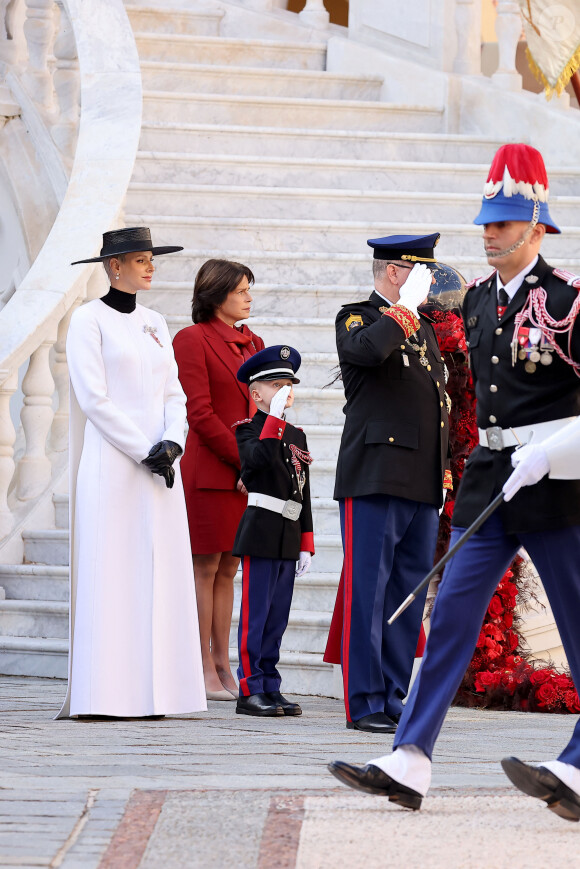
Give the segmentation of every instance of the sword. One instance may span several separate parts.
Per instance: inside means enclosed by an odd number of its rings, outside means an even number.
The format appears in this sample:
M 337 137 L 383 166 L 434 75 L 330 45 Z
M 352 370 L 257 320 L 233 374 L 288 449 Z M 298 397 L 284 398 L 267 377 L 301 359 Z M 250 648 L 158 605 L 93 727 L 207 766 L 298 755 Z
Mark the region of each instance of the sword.
M 454 555 L 481 526 L 501 504 L 504 499 L 504 494 L 502 490 L 496 497 L 475 520 L 467 529 L 464 533 L 433 568 L 408 597 L 403 602 L 387 621 L 390 626 L 406 609 L 416 598 L 419 593 L 427 586 L 433 577 L 439 573 L 442 569 Z

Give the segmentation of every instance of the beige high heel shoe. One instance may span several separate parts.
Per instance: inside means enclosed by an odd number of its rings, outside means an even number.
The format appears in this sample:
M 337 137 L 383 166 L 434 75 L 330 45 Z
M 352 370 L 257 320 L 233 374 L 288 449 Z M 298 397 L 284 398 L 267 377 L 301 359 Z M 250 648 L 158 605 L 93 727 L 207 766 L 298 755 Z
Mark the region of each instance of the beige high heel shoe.
M 206 690 L 206 700 L 223 701 L 231 701 L 237 699 L 231 692 L 226 689 L 215 691 L 210 691 Z

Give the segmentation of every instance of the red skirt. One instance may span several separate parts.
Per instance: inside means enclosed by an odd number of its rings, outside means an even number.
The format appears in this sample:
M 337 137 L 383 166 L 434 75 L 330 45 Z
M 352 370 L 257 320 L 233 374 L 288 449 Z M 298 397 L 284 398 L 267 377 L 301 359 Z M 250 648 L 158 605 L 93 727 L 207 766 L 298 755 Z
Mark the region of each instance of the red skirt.
M 192 554 L 197 555 L 227 552 L 232 549 L 238 526 L 247 504 L 247 496 L 236 490 L 218 490 L 190 488 L 185 490 L 190 536 Z

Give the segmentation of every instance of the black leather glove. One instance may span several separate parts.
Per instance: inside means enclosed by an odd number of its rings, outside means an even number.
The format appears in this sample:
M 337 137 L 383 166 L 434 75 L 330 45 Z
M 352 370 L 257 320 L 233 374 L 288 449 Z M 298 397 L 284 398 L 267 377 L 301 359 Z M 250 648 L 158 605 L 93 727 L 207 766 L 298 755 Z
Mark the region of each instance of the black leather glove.
M 160 442 L 152 447 L 148 455 L 142 462 L 153 473 L 164 477 L 167 488 L 172 488 L 174 484 L 175 472 L 172 466 L 176 458 L 182 453 L 182 449 L 177 443 L 168 440 Z
M 182 452 L 181 448 L 177 443 L 167 440 L 163 440 L 152 447 L 147 457 L 142 462 L 154 473 L 162 474 L 163 470 L 171 467 L 176 459 Z

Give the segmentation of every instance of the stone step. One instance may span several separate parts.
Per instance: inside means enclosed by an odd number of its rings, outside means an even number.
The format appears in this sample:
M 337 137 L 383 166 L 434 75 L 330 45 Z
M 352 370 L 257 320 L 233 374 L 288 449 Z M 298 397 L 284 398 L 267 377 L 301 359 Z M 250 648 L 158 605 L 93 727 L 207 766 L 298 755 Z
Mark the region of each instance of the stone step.
M 369 282 L 366 286 L 348 285 L 313 285 L 261 283 L 251 286 L 252 304 L 252 313 L 256 316 L 283 316 L 290 308 L 295 316 L 334 318 L 341 305 L 357 300 L 367 298 L 372 290 Z M 191 307 L 193 280 L 185 281 L 162 281 L 158 276 L 164 272 L 166 263 L 159 258 L 155 262 L 159 270 L 154 277 L 153 285 L 140 302 L 146 306 L 162 312 L 164 316 L 177 315 L 186 316 Z M 367 256 L 368 274 L 370 275 L 371 261 Z
M 326 45 L 322 43 L 304 43 L 257 39 L 244 39 L 209 36 L 194 36 L 182 34 L 168 34 L 164 32 L 136 32 L 135 36 L 138 46 L 139 56 L 142 61 L 156 61 L 178 63 L 210 64 L 237 67 L 318 70 L 324 70 L 326 62 Z
M 367 191 L 414 191 L 422 193 L 433 191 L 474 194 L 480 192 L 489 169 L 489 164 L 450 164 L 415 161 L 360 160 L 288 157 L 172 152 L 163 153 L 140 150 L 131 180 L 152 183 L 168 183 L 178 177 L 183 184 L 207 184 L 311 188 L 356 189 Z M 580 177 L 571 169 L 548 168 L 551 195 L 580 194 Z
M 341 385 L 331 387 L 326 389 L 302 387 L 301 384 L 296 410 L 292 409 L 288 412 L 288 420 L 297 425 L 303 425 L 307 419 L 310 425 L 329 425 L 342 427 L 344 423 L 344 417 L 343 408 L 345 404 L 344 394 Z M 318 495 L 314 487 L 313 494 Z
M 67 529 L 54 529 L 52 530 L 23 530 L 22 535 L 24 546 L 24 562 L 29 563 L 55 565 L 69 565 L 69 535 Z
M 150 31 L 156 34 L 176 34 L 206 36 L 215 37 L 219 35 L 221 21 L 224 15 L 224 10 L 210 7 L 187 10 L 179 8 L 163 7 L 149 7 L 142 5 L 125 4 L 125 8 L 134 31 L 139 32 Z
M 145 224 L 150 227 L 158 244 L 180 244 L 187 248 L 198 247 L 209 248 L 219 235 L 225 251 L 244 247 L 264 251 L 279 251 L 282 244 L 287 252 L 318 252 L 323 237 L 326 254 L 365 252 L 369 256 L 366 239 L 400 233 L 421 235 L 440 231 L 442 238 L 437 250 L 440 260 L 446 263 L 452 250 L 455 257 L 468 257 L 475 260 L 482 255 L 481 228 L 469 222 L 458 224 L 429 223 L 438 213 L 435 207 L 431 214 L 425 213 L 424 222 L 395 223 L 337 220 L 298 220 L 282 218 L 204 217 L 167 217 L 157 214 L 126 214 L 127 225 Z M 562 235 L 551 234 L 546 236 L 543 246 L 543 253 L 549 262 L 562 258 L 580 246 L 580 227 L 561 225 Z M 482 273 L 486 273 L 485 260 L 480 260 L 484 263 Z
M 496 138 L 420 131 L 411 132 L 407 131 L 348 129 L 321 129 L 317 118 L 310 118 L 307 127 L 264 126 L 265 117 L 260 117 L 254 126 L 244 117 L 237 125 L 226 119 L 218 125 L 199 122 L 186 123 L 181 119 L 172 123 L 157 116 L 143 119 L 140 146 L 143 151 L 153 151 L 161 158 L 164 152 L 190 152 L 196 154 L 283 158 L 315 158 L 325 160 L 435 162 L 455 165 L 459 163 L 481 163 L 488 167 L 495 152 L 503 142 Z
M 0 674 L 5 675 L 47 677 L 52 678 L 66 679 L 68 674 L 68 639 L 50 638 L 39 638 L 24 636 L 0 636 Z M 61 693 L 64 700 L 64 685 Z
M 315 126 L 329 130 L 375 131 L 438 132 L 442 126 L 443 110 L 419 106 L 335 99 L 294 98 L 287 96 L 254 96 L 234 94 L 194 93 L 185 95 L 171 91 L 156 91 L 146 90 L 143 94 L 144 122 L 188 123 L 220 125 L 227 124 L 265 125 L 278 127 L 307 128 Z M 176 146 L 175 142 L 171 146 L 173 151 Z
M 308 297 L 317 296 L 320 307 L 310 311 L 317 316 L 334 316 L 342 303 L 368 298 L 372 288 L 372 254 L 366 243 L 369 234 L 356 251 L 292 250 L 258 250 L 243 246 L 229 246 L 225 254 L 229 259 L 244 263 L 251 268 L 259 284 L 255 297 L 259 300 L 259 286 L 263 284 L 268 288 L 261 313 L 283 314 L 287 309 L 288 300 L 269 288 L 279 284 L 282 293 L 292 291 L 308 305 Z M 208 245 L 200 249 L 194 246 L 187 248 L 181 253 L 156 259 L 157 269 L 150 298 L 154 298 L 157 289 L 171 290 L 170 284 L 175 284 L 175 298 L 167 302 L 168 307 L 177 301 L 177 292 L 186 292 L 186 298 L 177 309 L 167 307 L 168 313 L 182 313 L 190 308 L 194 277 L 201 265 L 210 258 L 223 258 L 225 250 L 212 248 Z M 467 280 L 491 273 L 484 256 L 481 238 L 476 235 L 473 243 L 474 251 L 470 256 L 453 253 L 453 240 L 447 239 L 447 228 L 438 226 L 437 231 L 442 231 L 442 239 L 437 249 L 438 258 L 458 269 Z M 559 266 L 580 274 L 580 259 L 569 256 L 570 252 L 562 251 L 560 256 L 545 254 L 548 261 L 555 267 Z M 162 299 L 155 307 L 165 310 Z M 271 301 L 272 309 L 268 312 L 263 309 Z M 390 234 L 391 228 L 379 234 Z M 550 239 L 546 237 L 545 244 L 549 244 Z
M 267 96 L 272 106 L 272 98 L 282 98 L 349 101 L 379 101 L 383 79 L 372 76 L 345 75 L 316 70 L 256 68 L 241 66 L 221 66 L 197 63 L 168 63 L 153 61 L 141 61 L 141 72 L 144 90 L 151 96 L 156 92 L 170 92 L 175 96 L 197 99 L 199 95 L 227 95 L 229 105 L 234 95 L 258 98 Z
M 317 351 L 332 354 L 335 350 L 335 336 L 334 319 L 313 318 L 309 319 L 266 317 L 261 318 L 255 317 L 246 321 L 250 329 L 262 337 L 266 345 L 287 343 L 300 349 L 300 353 Z M 189 317 L 171 316 L 166 318 L 171 335 L 192 323 Z
M 315 546 L 319 535 L 333 535 L 336 537 L 340 536 L 340 528 L 339 507 L 338 502 L 331 498 L 317 497 L 312 499 Z M 311 452 L 310 437 L 308 433 L 309 445 Z M 305 431 L 313 427 L 305 426 Z
M 0 602 L 0 636 L 57 638 L 62 639 L 68 638 L 69 625 L 68 614 L 68 602 L 45 600 L 5 600 Z
M 310 468 L 311 489 L 316 492 L 318 498 L 331 499 L 333 495 L 335 482 L 336 470 L 336 460 L 328 460 L 318 459 L 313 462 Z
M 0 565 L 0 587 L 4 588 L 7 600 L 68 601 L 69 597 L 69 574 L 68 567 L 63 565 L 29 564 L 21 564 L 17 565 Z
M 321 460 L 331 460 L 336 461 L 339 446 L 342 433 L 342 426 L 336 425 L 317 425 L 308 423 L 300 425 L 307 437 L 309 449 L 316 461 Z M 326 503 L 319 505 L 326 510 Z
M 234 218 L 241 213 L 255 219 L 275 219 L 282 214 L 291 214 L 294 220 L 313 219 L 320 220 L 379 221 L 388 216 L 390 222 L 420 222 L 425 214 L 438 214 L 440 224 L 470 223 L 478 212 L 481 204 L 481 194 L 402 191 L 274 187 L 256 187 L 217 185 L 198 185 L 140 182 L 132 182 L 127 193 L 127 210 L 136 215 L 150 212 L 152 203 L 166 218 L 188 216 L 194 211 L 196 216 Z M 550 209 L 563 223 L 572 223 L 580 205 L 580 197 L 561 196 L 551 198 Z

